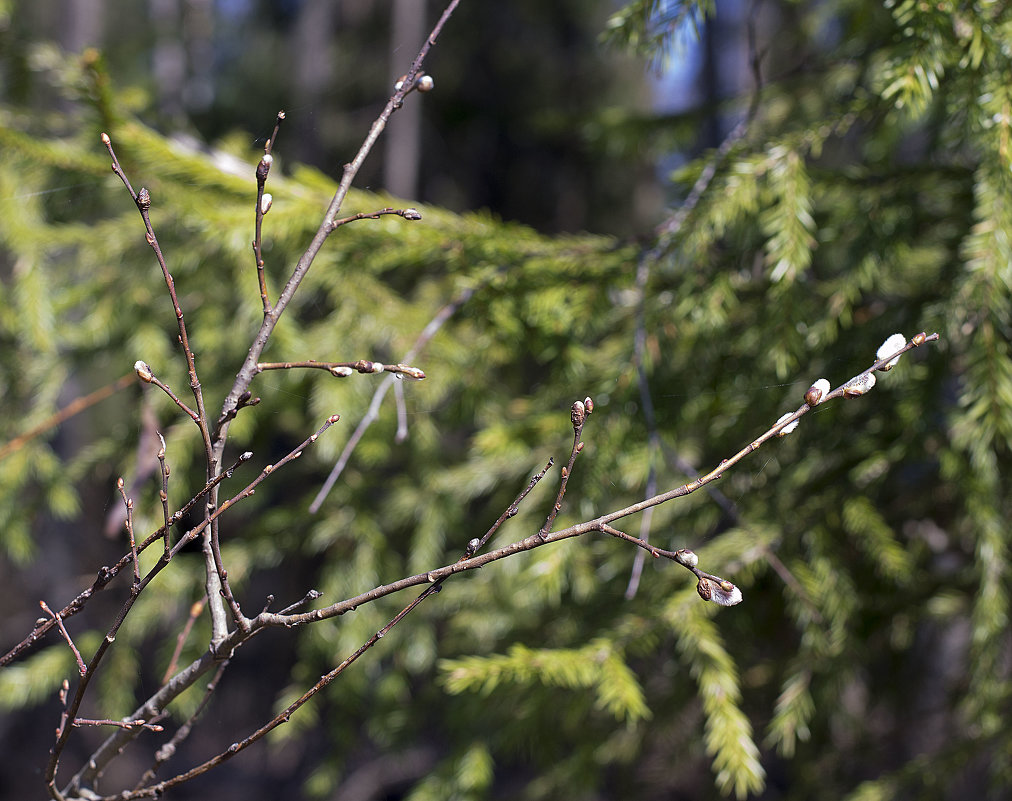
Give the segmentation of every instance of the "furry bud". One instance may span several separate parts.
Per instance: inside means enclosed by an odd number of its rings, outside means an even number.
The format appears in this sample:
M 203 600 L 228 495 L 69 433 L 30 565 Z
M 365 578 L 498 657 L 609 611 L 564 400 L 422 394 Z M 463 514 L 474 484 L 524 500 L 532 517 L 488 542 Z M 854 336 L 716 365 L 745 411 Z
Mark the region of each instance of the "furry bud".
M 804 398 L 805 402 L 810 406 L 816 406 L 830 391 L 830 386 L 828 380 L 820 377 L 806 392 Z

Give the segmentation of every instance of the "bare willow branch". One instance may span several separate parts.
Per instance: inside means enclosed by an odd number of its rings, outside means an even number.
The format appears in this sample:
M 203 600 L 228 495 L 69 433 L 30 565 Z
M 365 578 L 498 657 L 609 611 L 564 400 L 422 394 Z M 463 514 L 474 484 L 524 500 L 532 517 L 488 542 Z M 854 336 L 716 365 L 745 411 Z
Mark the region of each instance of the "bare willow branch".
M 39 601 L 39 605 L 46 613 L 50 615 L 59 628 L 62 635 L 74 654 L 80 676 L 85 674 L 86 668 L 82 657 L 65 626 L 61 617 L 57 614 L 43 601 Z
M 213 477 L 214 471 L 211 467 L 213 462 L 210 435 L 207 424 L 201 387 L 196 371 L 194 354 L 191 348 L 182 310 L 176 294 L 174 282 L 163 255 L 151 222 L 149 213 L 151 204 L 150 192 L 143 188 L 136 193 L 119 163 L 110 138 L 107 133 L 102 133 L 101 140 L 106 147 L 112 161 L 113 172 L 121 179 L 135 203 L 141 215 L 146 231 L 146 241 L 152 249 L 160 267 L 171 299 L 179 333 L 179 340 L 187 365 L 191 388 L 197 407 L 195 420 L 202 435 L 209 467 L 208 478 Z
M 271 313 L 271 308 L 264 270 L 264 262 L 262 254 L 262 225 L 264 216 L 271 207 L 272 198 L 269 194 L 265 194 L 265 185 L 273 159 L 272 150 L 279 132 L 280 126 L 286 115 L 283 110 L 278 112 L 274 129 L 264 148 L 264 155 L 259 162 L 256 170 L 257 186 L 257 195 L 255 207 L 255 237 L 253 243 L 253 248 L 264 315 Z
M 387 376 L 375 390 L 366 413 L 360 421 L 327 478 L 310 505 L 309 511 L 312 515 L 318 512 L 324 501 L 346 466 L 357 445 L 368 428 L 378 417 L 380 405 L 396 376 Z M 404 358 L 406 362 L 412 361 L 460 307 L 470 299 L 475 291 L 474 287 L 467 287 L 441 308 L 425 326 Z
M 98 572 L 93 584 L 77 596 L 58 613 L 61 618 L 66 619 L 80 612 L 89 600 L 108 585 L 124 568 L 133 563 L 133 554 L 129 551 L 112 566 L 103 566 Z M 252 457 L 252 452 L 244 452 L 234 464 L 211 481 L 169 518 L 169 527 L 163 526 L 150 534 L 137 547 L 138 553 L 142 552 L 156 540 L 167 536 L 170 527 L 180 521 L 211 489 L 232 476 L 234 471 L 238 466 Z M 32 632 L 0 658 L 0 668 L 4 667 L 44 637 L 57 624 L 51 619 L 41 619 L 35 626 Z
M 413 380 L 422 380 L 426 377 L 424 372 L 419 368 L 404 363 L 388 364 L 364 359 L 351 362 L 322 362 L 314 360 L 308 360 L 292 362 L 261 362 L 256 365 L 256 373 L 272 370 L 284 370 L 301 368 L 326 370 L 336 377 L 347 377 L 356 372 L 363 374 L 393 373 L 395 377 L 406 378 Z

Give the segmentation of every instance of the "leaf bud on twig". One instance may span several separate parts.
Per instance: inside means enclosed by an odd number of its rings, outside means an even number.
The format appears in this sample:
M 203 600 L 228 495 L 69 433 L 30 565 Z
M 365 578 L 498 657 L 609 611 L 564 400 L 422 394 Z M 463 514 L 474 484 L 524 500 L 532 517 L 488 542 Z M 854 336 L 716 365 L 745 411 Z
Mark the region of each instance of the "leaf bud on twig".
M 426 74 L 421 76 L 416 80 L 415 85 L 418 91 L 423 93 L 432 91 L 434 88 L 434 80 L 430 75 Z
M 698 557 L 696 553 L 689 549 L 679 549 L 675 555 L 677 561 L 681 564 L 691 568 L 698 566 Z
M 927 340 L 927 336 L 925 332 L 921 332 L 912 337 L 912 342 L 915 346 L 919 346 L 923 344 Z
M 887 338 L 879 348 L 876 353 L 876 358 L 880 360 L 906 347 L 907 343 L 905 338 L 902 334 L 896 333 Z M 880 369 L 883 371 L 888 371 L 898 363 L 900 357 L 896 356 Z
M 594 402 L 589 396 L 584 399 L 584 404 L 586 411 L 588 415 L 592 413 L 594 409 Z
M 844 386 L 843 393 L 844 397 L 849 398 L 854 398 L 862 396 L 872 389 L 876 383 L 876 379 L 873 373 L 865 373 L 854 378 Z
M 268 174 L 273 161 L 273 156 L 267 152 L 261 159 L 257 166 L 256 175 L 259 181 L 264 181 Z
M 271 193 L 264 193 L 261 198 L 260 210 L 262 215 L 265 215 L 271 208 L 273 199 Z
M 149 191 L 145 188 L 142 187 L 139 191 L 137 199 L 137 205 L 143 212 L 149 209 L 151 205 L 151 200 Z
M 402 210 L 401 216 L 405 219 L 411 221 L 416 221 L 422 219 L 421 213 L 417 209 L 411 208 Z
M 400 363 L 395 366 L 395 376 L 403 378 L 408 378 L 414 380 L 422 380 L 426 377 L 424 371 L 416 367 Z
M 571 419 L 574 429 L 579 429 L 585 423 L 586 411 L 585 404 L 581 401 L 577 401 L 573 403 L 571 413 Z
M 819 378 L 806 392 L 804 398 L 805 402 L 810 406 L 818 405 L 821 401 L 830 391 L 830 385 L 827 379 Z
M 139 378 L 146 383 L 150 383 L 153 379 L 153 373 L 150 367 L 143 360 L 137 360 L 134 366 L 134 370 Z
M 799 421 L 797 419 L 785 426 L 778 432 L 778 436 L 783 437 L 793 432 L 798 427 Z M 775 426 L 783 423 L 791 417 L 793 413 L 786 413 L 777 420 Z
M 722 579 L 718 581 L 707 577 L 700 577 L 697 586 L 697 592 L 702 599 L 727 607 L 740 603 L 743 599 L 740 590 L 730 582 Z
M 351 367 L 343 366 L 334 366 L 329 369 L 331 374 L 337 377 L 346 377 L 350 376 L 354 372 Z
M 477 550 L 481 543 L 479 538 L 472 538 L 468 543 L 466 548 L 466 552 L 468 556 L 472 556 Z

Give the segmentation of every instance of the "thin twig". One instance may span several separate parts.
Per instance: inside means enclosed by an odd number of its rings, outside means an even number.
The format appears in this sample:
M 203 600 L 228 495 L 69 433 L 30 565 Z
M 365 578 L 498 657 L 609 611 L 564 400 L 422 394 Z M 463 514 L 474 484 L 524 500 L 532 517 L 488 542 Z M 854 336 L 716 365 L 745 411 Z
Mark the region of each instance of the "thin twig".
M 255 209 L 255 238 L 253 242 L 255 261 L 264 315 L 270 314 L 271 308 L 264 270 L 264 261 L 262 255 L 262 224 L 264 216 L 270 208 L 269 194 L 265 202 L 265 184 L 273 159 L 272 150 L 280 129 L 281 122 L 285 119 L 285 111 L 278 111 L 274 129 L 265 146 L 265 152 L 256 169 L 257 187 L 257 195 Z
M 66 619 L 80 612 L 89 600 L 108 585 L 125 567 L 133 562 L 133 554 L 129 551 L 112 566 L 105 566 L 100 569 L 92 586 L 83 591 L 58 613 L 61 618 Z M 233 475 L 234 469 L 252 457 L 252 452 L 244 452 L 234 464 L 207 484 L 170 518 L 169 525 L 174 525 L 184 518 L 190 509 L 214 487 Z M 30 634 L 0 658 L 0 668 L 4 667 L 45 636 L 56 625 L 54 620 L 45 620 L 37 624 Z M 142 552 L 156 540 L 165 536 L 168 530 L 164 525 L 147 536 L 137 547 L 138 553 Z
M 191 350 L 183 313 L 176 294 L 174 282 L 161 250 L 150 219 L 151 198 L 148 190 L 142 188 L 139 193 L 135 192 L 119 162 L 108 134 L 102 132 L 101 139 L 106 147 L 112 161 L 113 172 L 121 179 L 135 203 L 140 213 L 146 229 L 146 241 L 152 249 L 160 266 L 172 303 L 177 322 L 180 345 L 187 363 L 191 389 L 197 406 L 196 422 L 203 438 L 209 468 L 213 467 L 211 443 L 203 401 L 201 386 L 197 376 L 193 351 Z M 214 476 L 214 469 L 209 469 L 208 480 Z
M 177 637 L 175 647 L 172 655 L 164 673 L 161 683 L 162 686 L 166 685 L 176 672 L 178 660 L 185 643 L 197 620 L 202 613 L 207 600 L 203 598 L 193 603 L 190 608 L 187 620 Z
M 157 796 L 165 790 L 203 773 L 237 753 L 289 718 L 291 714 L 350 665 L 447 578 L 529 550 L 592 532 L 602 532 L 633 543 L 650 553 L 677 562 L 692 571 L 697 578 L 697 591 L 704 598 L 726 605 L 740 601 L 740 592 L 732 583 L 697 568 L 695 554 L 688 550 L 666 551 L 610 526 L 614 521 L 689 494 L 721 477 L 723 473 L 813 408 L 806 400 L 811 399 L 816 405 L 839 397 L 857 397 L 868 390 L 868 374 L 887 368 L 890 361 L 914 347 L 939 339 L 938 335 L 920 333 L 901 349 L 877 361 L 869 368 L 826 395 L 816 398 L 810 388 L 804 405 L 793 414 L 785 415 L 762 435 L 705 475 L 675 489 L 560 531 L 550 531 L 542 538 L 539 531 L 521 540 L 484 554 L 476 554 L 477 547 L 470 542 L 464 556 L 449 565 L 387 584 L 324 608 L 297 614 L 274 614 L 263 612 L 251 621 L 248 632 L 236 628 L 222 644 L 222 651 L 230 652 L 259 632 L 273 626 L 293 627 L 341 615 L 360 606 L 412 586 L 426 585 L 425 591 L 358 650 L 332 671 L 320 679 L 315 686 L 268 724 L 207 762 L 171 779 L 127 796 L 133 798 Z M 214 655 L 206 654 L 175 676 L 171 683 L 157 692 L 133 716 L 151 718 L 214 665 Z M 69 788 L 78 788 L 92 780 L 135 734 L 125 731 L 108 739 L 70 783 Z M 544 469 L 514 503 L 524 496 L 543 474 Z M 245 490 L 232 500 L 239 500 L 246 495 Z
M 134 788 L 135 792 L 153 779 L 161 765 L 175 754 L 180 744 L 188 738 L 196 722 L 206 708 L 222 677 L 229 662 L 226 660 L 219 665 L 215 674 L 207 685 L 203 696 L 193 713 L 177 730 L 171 739 L 157 750 L 153 764 L 140 778 Z
M 174 403 L 178 407 L 199 426 L 200 422 L 200 418 L 199 414 L 188 407 L 173 391 L 168 385 L 163 382 L 155 375 L 150 367 L 144 361 L 137 361 L 135 364 L 135 372 L 138 377 L 146 383 L 153 384 L 164 392 Z
M 322 362 L 314 360 L 309 360 L 290 362 L 261 362 L 256 365 L 256 374 L 270 370 L 283 370 L 300 368 L 325 370 L 337 377 L 347 377 L 356 372 L 363 374 L 391 373 L 398 377 L 416 380 L 422 380 L 426 377 L 423 370 L 404 363 L 389 364 L 363 359 L 352 362 Z
M 170 474 L 170 470 L 166 462 L 166 446 L 164 437 L 159 431 L 157 434 L 161 446 L 156 454 L 159 462 L 161 478 L 161 487 L 159 493 L 159 498 L 162 506 L 164 535 L 163 539 L 164 545 L 164 552 L 168 553 L 170 546 L 170 525 L 171 516 L 169 511 L 168 494 L 168 483 Z
M 0 461 L 21 448 L 28 442 L 99 402 L 124 389 L 132 384 L 135 377 L 134 373 L 130 373 L 121 377 L 115 381 L 69 403 L 65 407 L 25 433 L 18 436 L 4 444 L 0 449 Z
M 225 400 L 215 428 L 215 453 L 220 454 L 223 450 L 226 431 L 241 396 L 248 388 L 256 372 L 255 367 L 273 331 L 329 235 L 334 231 L 333 222 L 337 219 L 352 184 L 366 158 L 385 128 L 389 119 L 412 88 L 424 61 L 438 36 L 461 0 L 451 0 L 419 51 L 401 85 L 392 95 L 371 128 L 353 160 L 345 165 L 341 181 L 316 233 L 297 263 L 271 311 L 264 315 L 263 323 L 254 338 L 245 361 L 238 373 L 232 388 Z
M 561 504 L 567 488 L 569 478 L 575 463 L 576 457 L 583 449 L 581 438 L 582 431 L 588 416 L 593 410 L 593 401 L 589 397 L 582 401 L 575 401 L 571 409 L 571 420 L 574 432 L 574 439 L 568 464 L 562 468 L 559 489 L 554 503 L 544 524 L 539 531 L 538 535 L 543 541 L 551 530 L 556 517 L 561 509 Z
M 127 729 L 140 729 L 155 732 L 160 732 L 165 729 L 160 725 L 151 723 L 141 719 L 125 721 L 106 719 L 96 719 L 76 718 L 73 722 L 73 727 L 90 726 L 110 726 Z
M 229 585 L 227 571 L 223 563 L 217 531 L 217 527 L 212 526 L 211 547 L 214 562 L 220 581 L 222 594 L 231 611 L 237 626 L 245 633 L 249 632 L 249 619 L 242 613 Z M 300 457 L 305 448 L 315 443 L 318 437 L 341 418 L 335 414 L 328 418 L 324 425 L 276 463 L 267 465 L 260 474 L 236 499 L 249 497 L 259 483 L 276 470 L 291 461 Z M 220 505 L 204 525 L 211 524 L 227 509 L 232 505 L 233 500 L 229 500 Z M 196 530 L 186 535 L 191 538 L 196 536 Z
M 361 212 L 350 216 L 335 220 L 330 225 L 331 231 L 352 222 L 364 219 L 378 219 L 382 216 L 387 215 L 395 215 L 400 216 L 409 221 L 416 221 L 423 218 L 418 210 L 413 208 L 397 209 L 390 207 L 385 208 L 372 212 Z
M 387 376 L 375 390 L 366 413 L 359 422 L 330 473 L 309 507 L 309 511 L 312 515 L 318 512 L 324 501 L 346 466 L 355 448 L 367 429 L 378 416 L 380 406 L 395 377 Z M 456 311 L 471 298 L 475 290 L 472 286 L 461 291 L 457 296 L 440 308 L 430 321 L 425 326 L 404 358 L 405 362 L 412 361 Z
M 517 512 L 520 504 L 554 464 L 554 458 L 550 458 L 543 469 L 532 477 L 528 485 L 524 488 L 501 516 L 495 522 L 473 548 L 469 548 L 471 555 L 481 550 L 506 520 L 514 516 Z
M 50 607 L 45 602 L 40 600 L 39 603 L 41 608 L 48 614 L 49 614 L 58 626 L 62 635 L 74 654 L 78 667 L 79 675 L 84 675 L 86 668 L 80 652 L 74 643 L 67 630 L 61 617 L 52 611 Z
M 133 566 L 133 581 L 134 587 L 140 583 L 140 578 L 137 546 L 134 534 L 132 514 L 133 510 L 133 500 L 127 497 L 125 489 L 124 479 L 121 476 L 117 481 L 117 488 L 123 501 L 126 512 L 125 526 L 128 534 L 128 539 L 131 551 L 131 558 Z
M 296 458 L 325 431 L 340 418 L 333 414 L 321 428 L 275 465 L 269 465 L 243 490 L 217 507 L 212 514 L 180 538 L 169 554 L 163 554 L 139 583 L 131 587 L 130 595 L 119 611 L 115 621 L 104 638 L 88 666 L 68 707 L 67 719 L 72 723 L 98 666 L 140 594 L 177 553 L 199 536 L 226 511 L 240 501 L 251 496 L 259 484 L 277 468 Z M 103 745 L 71 781 L 70 787 L 80 786 L 80 781 L 91 781 L 123 746 L 115 735 Z M 45 775 L 47 786 L 55 799 L 61 796 L 55 784 L 55 777 L 61 755 L 66 745 L 69 728 L 65 726 L 58 733 L 58 739 L 51 752 Z M 184 679 L 174 685 L 175 679 L 158 692 L 173 697 L 191 684 L 195 673 L 203 672 L 192 665 L 180 673 L 192 679 L 188 684 Z M 244 640 L 250 633 L 249 623 L 231 598 L 238 633 Z M 220 648 L 218 643 L 212 641 L 209 653 L 212 660 L 225 660 L 232 649 Z M 216 549 L 216 566 L 220 565 L 220 549 Z M 223 581 L 223 592 L 228 591 L 227 581 Z M 147 703 L 144 708 L 151 709 Z

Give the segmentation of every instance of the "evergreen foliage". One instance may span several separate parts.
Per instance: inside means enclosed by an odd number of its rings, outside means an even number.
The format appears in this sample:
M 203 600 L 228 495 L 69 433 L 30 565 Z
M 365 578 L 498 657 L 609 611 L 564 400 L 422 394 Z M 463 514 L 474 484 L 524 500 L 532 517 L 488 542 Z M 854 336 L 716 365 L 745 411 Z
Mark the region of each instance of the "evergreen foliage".
M 250 449 L 258 466 L 274 462 L 336 411 L 343 421 L 221 520 L 230 576 L 247 607 L 272 592 L 283 607 L 314 586 L 328 603 L 455 560 L 471 537 L 480 536 L 549 456 L 562 457 L 569 443 L 568 405 L 589 394 L 596 405 L 559 519 L 560 527 L 642 500 L 653 459 L 662 490 L 685 482 L 687 465 L 705 472 L 762 433 L 821 376 L 836 385 L 872 364 L 877 346 L 892 332 L 940 331 L 941 347 L 911 352 L 864 398 L 818 407 L 791 436 L 770 443 L 704 493 L 655 508 L 649 537 L 659 548 L 694 548 L 707 569 L 734 578 L 746 600 L 731 611 L 701 604 L 684 572 L 663 559 L 648 562 L 634 599 L 625 599 L 635 550 L 611 539 L 576 538 L 457 576 L 262 747 L 288 749 L 305 797 L 331 798 L 361 759 L 438 743 L 434 765 L 404 788 L 407 798 L 763 797 L 792 799 L 1001 798 L 1008 787 L 1009 619 L 1012 416 L 1012 88 L 1012 11 L 1001 4 L 842 1 L 834 4 L 776 3 L 795 23 L 777 35 L 774 76 L 728 108 L 757 111 L 723 154 L 706 153 L 673 176 L 685 193 L 715 159 L 717 172 L 683 223 L 645 256 L 637 245 L 587 233 L 551 237 L 489 215 L 421 207 L 421 223 L 388 217 L 346 225 L 328 243 L 271 341 L 268 359 L 400 359 L 443 304 L 474 290 L 415 361 L 429 378 L 403 384 L 408 437 L 402 442 L 389 398 L 318 515 L 305 512 L 383 377 L 335 378 L 320 370 L 264 372 L 253 385 L 261 404 L 238 415 L 231 429 L 230 457 Z M 33 115 L 13 104 L 0 108 L 0 444 L 32 430 L 73 399 L 110 385 L 142 359 L 179 394 L 186 384 L 171 306 L 129 200 L 100 151 L 98 131 L 108 130 L 128 175 L 151 191 L 153 220 L 178 288 L 209 404 L 217 411 L 261 317 L 251 246 L 255 184 L 247 137 L 229 136 L 202 153 L 135 120 L 93 55 L 51 78 L 78 101 L 72 114 Z M 163 395 L 135 383 L 0 457 L 0 545 L 10 597 L 3 642 L 17 642 L 40 613 L 23 569 L 45 573 L 56 609 L 125 548 L 101 533 L 117 509 L 116 476 L 128 477 L 138 532 L 161 525 L 156 471 L 146 471 L 155 428 L 165 435 L 175 504 L 203 486 L 201 441 Z M 395 596 L 330 622 L 257 638 L 225 673 L 216 708 L 225 747 L 283 707 L 379 629 L 406 601 Z M 97 695 L 103 717 L 127 715 L 159 680 L 204 580 L 198 552 L 161 574 L 119 633 Z M 272 297 L 316 228 L 335 181 L 312 168 L 286 163 L 281 132 L 263 244 Z M 52 693 L 75 670 L 65 643 L 52 636 L 21 662 L 0 671 L 0 708 L 53 717 Z M 614 17 L 611 36 L 653 54 L 710 4 L 636 2 Z M 492 544 L 537 532 L 555 493 L 545 478 Z M 71 625 L 86 658 L 108 625 L 100 599 Z M 394 199 L 357 191 L 345 207 L 349 213 L 398 204 Z M 178 662 L 199 657 L 208 632 L 201 617 Z M 647 420 L 637 367 L 647 378 L 657 428 Z M 201 700 L 186 694 L 172 713 L 182 721 Z M 235 491 L 253 475 L 242 466 L 225 486 Z M 650 260 L 646 287 L 636 285 L 639 259 Z M 237 770 L 269 773 L 247 757 Z

